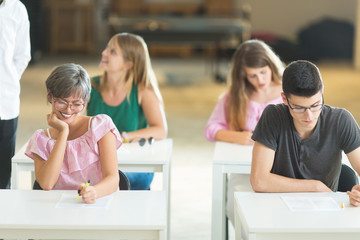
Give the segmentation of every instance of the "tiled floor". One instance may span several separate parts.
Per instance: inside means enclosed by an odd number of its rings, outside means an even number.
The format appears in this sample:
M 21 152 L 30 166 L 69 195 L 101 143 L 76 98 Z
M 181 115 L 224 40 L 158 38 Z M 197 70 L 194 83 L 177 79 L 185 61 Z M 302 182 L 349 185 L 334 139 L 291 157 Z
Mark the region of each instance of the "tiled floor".
M 211 202 L 212 170 L 212 157 L 214 144 L 206 142 L 202 136 L 202 132 L 209 116 L 217 101 L 219 95 L 226 89 L 225 85 L 215 83 L 211 78 L 211 62 L 203 59 L 192 60 L 188 59 L 166 59 L 153 59 L 153 66 L 159 79 L 161 91 L 163 95 L 169 128 L 168 137 L 174 139 L 171 180 L 171 240 L 207 240 L 211 238 Z M 63 57 L 45 57 L 35 64 L 29 67 L 25 72 L 21 81 L 22 90 L 21 95 L 21 111 L 18 131 L 17 148 L 23 145 L 36 129 L 46 127 L 45 115 L 50 109 L 46 102 L 46 92 L 44 82 L 53 67 L 66 62 L 74 62 L 83 65 L 92 76 L 101 72 L 97 67 L 98 59 L 91 57 L 67 56 Z M 325 85 L 325 103 L 332 105 L 346 108 L 351 111 L 358 122 L 360 121 L 360 71 L 354 71 L 349 63 L 319 63 L 320 71 L 322 72 Z M 25 176 L 20 184 L 21 188 L 29 188 L 30 184 Z M 228 69 L 225 64 L 222 69 Z

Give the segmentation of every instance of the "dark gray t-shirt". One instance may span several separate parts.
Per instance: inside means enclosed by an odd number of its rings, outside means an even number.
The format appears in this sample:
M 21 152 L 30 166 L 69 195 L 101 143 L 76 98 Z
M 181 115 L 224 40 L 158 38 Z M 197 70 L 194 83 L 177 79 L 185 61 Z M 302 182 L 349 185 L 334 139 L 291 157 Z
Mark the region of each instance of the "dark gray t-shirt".
M 295 128 L 292 117 L 287 106 L 282 103 L 277 105 L 269 105 L 264 111 L 253 134 L 252 139 L 261 143 L 275 151 L 275 158 L 271 172 L 280 175 L 291 178 L 302 179 L 313 179 L 321 181 L 334 191 L 336 191 L 341 168 L 341 156 L 343 151 L 347 154 L 360 146 L 360 131 L 357 123 L 351 114 L 347 110 L 324 105 L 319 117 L 318 122 L 312 135 L 305 140 L 301 139 Z

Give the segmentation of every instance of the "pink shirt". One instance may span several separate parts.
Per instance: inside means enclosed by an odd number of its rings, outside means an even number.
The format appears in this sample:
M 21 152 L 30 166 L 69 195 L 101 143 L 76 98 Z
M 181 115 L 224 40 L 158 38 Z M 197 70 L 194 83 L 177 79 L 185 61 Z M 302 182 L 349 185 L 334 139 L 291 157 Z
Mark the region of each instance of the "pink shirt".
M 229 93 L 228 93 L 221 99 L 220 99 L 212 113 L 205 128 L 204 133 L 205 138 L 209 141 L 215 141 L 215 137 L 216 133 L 220 130 L 229 130 L 229 126 L 226 120 L 226 117 L 228 113 L 228 109 L 226 108 L 226 104 L 229 99 Z M 246 119 L 245 128 L 246 131 L 254 131 L 256 125 L 259 120 L 262 113 L 266 106 L 270 104 L 277 104 L 283 102 L 281 96 L 277 98 L 269 101 L 265 103 L 258 103 L 254 101 L 250 101 L 247 115 Z
M 91 121 L 91 126 L 85 134 L 75 139 L 67 141 L 65 153 L 60 175 L 58 180 L 53 189 L 64 190 L 76 190 L 79 184 L 84 183 L 90 180 L 91 184 L 94 185 L 101 181 L 102 177 L 101 164 L 99 157 L 99 151 L 97 142 L 106 134 L 110 131 L 113 132 L 116 138 L 117 150 L 122 144 L 120 135 L 118 131 L 110 117 L 104 114 L 100 114 L 93 117 Z M 33 159 L 33 153 L 39 155 L 42 159 L 47 160 L 55 144 L 56 140 L 53 139 L 46 136 L 44 129 L 38 129 L 32 136 L 25 152 L 27 156 Z

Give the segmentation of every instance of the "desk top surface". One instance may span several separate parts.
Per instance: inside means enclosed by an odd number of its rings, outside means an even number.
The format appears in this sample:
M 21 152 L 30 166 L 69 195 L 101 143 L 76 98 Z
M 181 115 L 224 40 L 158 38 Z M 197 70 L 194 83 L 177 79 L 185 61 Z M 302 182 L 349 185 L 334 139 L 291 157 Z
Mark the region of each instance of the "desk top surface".
M 172 139 L 166 139 L 162 140 L 156 140 L 151 146 L 147 143 L 143 146 L 139 146 L 138 142 L 128 143 L 123 143 L 117 151 L 118 163 L 125 164 L 134 164 L 132 163 L 141 164 L 166 164 L 170 161 L 172 154 L 173 143 Z M 28 143 L 25 143 L 12 159 L 13 163 L 33 163 L 33 161 L 24 154 Z
M 252 157 L 252 152 L 253 146 L 244 145 L 222 142 L 215 142 L 215 147 L 213 161 L 214 164 L 226 164 L 233 165 L 231 164 L 242 165 L 251 165 Z
M 352 207 L 349 203 L 348 196 L 344 193 L 337 192 L 325 193 L 264 193 L 242 192 L 235 192 L 235 200 L 239 210 L 234 214 L 239 214 L 242 224 L 249 232 L 360 232 L 360 208 Z M 283 201 L 282 196 L 299 197 L 311 198 L 312 197 L 331 197 L 341 206 L 342 202 L 345 204 L 345 208 L 339 210 L 319 211 L 291 211 Z
M 60 191 L 22 190 L 0 190 L 0 197 L 1 201 L 0 208 L 1 215 L 0 220 L 0 229 L 20 229 L 24 228 L 49 229 L 110 229 L 144 229 L 148 230 L 155 229 L 166 229 L 166 195 L 164 191 L 118 191 L 112 194 L 112 198 L 108 207 L 88 208 L 67 207 L 59 208 L 56 206 L 62 196 L 72 194 L 76 199 L 77 191 Z M 84 205 L 79 198 L 79 203 Z

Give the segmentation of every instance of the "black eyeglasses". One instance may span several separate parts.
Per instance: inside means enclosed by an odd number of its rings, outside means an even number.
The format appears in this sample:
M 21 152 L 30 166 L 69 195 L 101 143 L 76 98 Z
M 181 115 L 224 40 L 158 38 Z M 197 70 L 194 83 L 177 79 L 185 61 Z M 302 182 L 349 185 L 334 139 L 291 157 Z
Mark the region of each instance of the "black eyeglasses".
M 140 138 L 138 142 L 140 146 L 144 146 L 146 143 L 147 140 L 150 146 L 151 145 L 155 142 L 155 141 L 154 137 L 149 137 L 148 139 L 144 138 Z M 128 142 L 131 142 L 136 139 L 138 139 L 138 137 L 136 137 L 132 139 Z
M 321 110 L 324 104 L 324 99 L 322 95 L 322 103 L 320 104 L 315 105 L 308 107 L 293 107 L 291 106 L 289 101 L 287 97 L 286 97 L 288 104 L 289 108 L 295 113 L 303 113 L 308 109 L 312 112 L 316 112 Z

